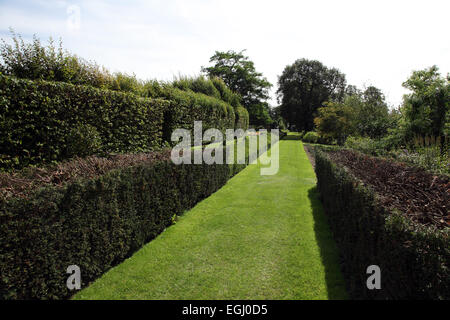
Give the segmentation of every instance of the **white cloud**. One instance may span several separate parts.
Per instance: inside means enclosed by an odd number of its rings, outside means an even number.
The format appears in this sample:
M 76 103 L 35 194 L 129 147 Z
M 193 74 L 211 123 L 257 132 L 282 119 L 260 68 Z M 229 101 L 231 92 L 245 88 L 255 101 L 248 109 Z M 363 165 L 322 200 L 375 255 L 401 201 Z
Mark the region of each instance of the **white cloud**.
M 245 49 L 257 68 L 274 84 L 274 94 L 277 79 L 286 65 L 300 58 L 318 59 L 328 66 L 337 67 L 347 75 L 348 82 L 356 85 L 373 84 L 382 89 L 392 104 L 398 105 L 404 92 L 401 84 L 413 70 L 437 64 L 445 74 L 450 71 L 447 17 L 449 6 L 447 1 L 380 1 L 374 2 L 321 0 L 317 1 L 217 0 L 115 1 L 81 0 L 77 1 L 36 1 L 32 2 L 8 1 L 0 3 L 0 30 L 4 32 L 11 25 L 17 32 L 27 35 L 35 33 L 42 37 L 62 37 L 67 48 L 83 57 L 94 60 L 115 71 L 133 72 L 141 78 L 169 79 L 178 74 L 198 74 L 202 65 L 206 65 L 215 50 Z M 67 9 L 71 5 L 78 5 L 81 10 L 81 24 L 79 30 L 67 30 Z

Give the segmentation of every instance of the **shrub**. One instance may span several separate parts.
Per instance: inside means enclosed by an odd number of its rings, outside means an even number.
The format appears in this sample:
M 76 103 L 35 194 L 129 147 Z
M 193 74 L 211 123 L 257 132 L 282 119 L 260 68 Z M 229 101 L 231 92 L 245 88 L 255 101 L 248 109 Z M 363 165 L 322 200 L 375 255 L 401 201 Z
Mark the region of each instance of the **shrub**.
M 356 299 L 450 299 L 449 269 L 450 251 L 449 240 L 450 228 L 440 230 L 432 226 L 428 227 L 415 222 L 400 212 L 392 212 L 382 206 L 376 194 L 368 187 L 363 185 L 343 168 L 332 162 L 326 154 L 316 148 L 316 171 L 321 198 L 333 232 L 334 237 L 339 248 L 348 290 L 352 297 Z M 382 290 L 368 290 L 366 286 L 367 275 L 366 270 L 369 265 L 377 265 L 381 268 L 382 276 Z
M 349 137 L 345 143 L 345 147 L 353 149 L 369 155 L 390 157 L 401 161 L 409 163 L 434 172 L 448 174 L 450 171 L 450 166 L 448 154 L 448 147 L 449 143 L 447 137 L 415 137 L 413 142 L 410 146 L 397 149 L 401 145 L 398 139 L 392 134 L 381 139 L 376 140 L 366 137 Z
M 2 38 L 2 44 L 0 47 L 0 54 L 1 58 L 0 70 L 3 74 L 20 78 L 33 79 L 38 79 L 52 81 L 58 81 L 81 85 L 89 85 L 100 88 L 105 88 L 111 85 L 112 78 L 110 74 L 106 69 L 99 67 L 96 63 L 87 61 L 68 52 L 63 49 L 61 40 L 58 47 L 55 46 L 54 42 L 50 37 L 48 46 L 44 46 L 36 36 L 33 36 L 33 43 L 25 43 L 22 38 L 11 30 L 13 44 L 8 44 Z
M 78 128 L 73 128 L 69 131 L 68 136 L 66 142 L 66 149 L 65 153 L 67 157 L 71 158 L 76 156 L 80 157 L 84 157 L 92 154 L 96 154 L 100 153 L 102 144 L 101 142 L 101 138 L 98 132 L 94 126 L 81 124 Z
M 70 144 L 76 142 L 73 137 L 87 132 L 80 132 L 76 133 L 72 130 L 84 130 L 88 127 L 89 134 L 87 139 L 96 136 L 93 146 L 103 142 L 100 148 L 102 153 L 143 152 L 159 148 L 162 142 L 163 114 L 169 103 L 159 99 L 145 99 L 132 94 L 99 89 L 88 86 L 78 86 L 60 82 L 34 81 L 5 76 L 0 74 L 0 138 L 1 152 L 0 165 L 2 169 L 21 168 L 28 165 L 34 165 L 64 160 L 73 155 L 77 147 Z M 89 151 L 89 146 L 85 145 L 83 153 L 93 154 L 97 151 L 97 147 Z M 96 132 L 92 131 L 95 127 Z
M 143 91 L 143 83 L 139 80 L 138 80 L 134 74 L 130 75 L 118 72 L 114 74 L 111 78 L 111 82 L 108 86 L 108 89 L 125 92 L 131 92 L 136 94 L 141 95 Z
M 318 108 L 318 116 L 313 120 L 317 130 L 321 137 L 329 141 L 337 141 L 339 145 L 342 145 L 348 135 L 353 131 L 352 114 L 354 110 L 343 103 L 333 102 L 326 102 L 324 107 Z
M 345 147 L 360 151 L 361 152 L 371 155 L 377 156 L 383 154 L 384 149 L 383 147 L 383 143 L 380 141 L 372 139 L 368 137 L 355 137 L 352 136 L 348 137 L 345 143 Z
M 316 132 L 310 131 L 311 132 L 307 132 L 303 137 L 303 141 L 309 143 L 318 143 L 319 139 L 319 135 Z
M 400 150 L 389 153 L 398 159 L 418 166 L 436 173 L 450 174 L 450 163 L 449 150 L 450 140 L 446 137 L 435 137 L 431 136 L 422 137 L 418 136 L 414 138 L 414 144 L 408 149 Z

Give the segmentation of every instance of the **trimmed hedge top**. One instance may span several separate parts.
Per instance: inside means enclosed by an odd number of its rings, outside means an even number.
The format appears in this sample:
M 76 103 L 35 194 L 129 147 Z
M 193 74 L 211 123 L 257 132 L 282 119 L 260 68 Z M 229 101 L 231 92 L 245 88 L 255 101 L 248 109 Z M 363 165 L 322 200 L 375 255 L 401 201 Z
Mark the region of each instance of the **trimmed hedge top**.
M 146 99 L 132 94 L 99 89 L 88 86 L 82 86 L 59 82 L 35 81 L 0 75 L 0 143 L 1 147 L 0 166 L 4 169 L 17 168 L 67 159 L 75 155 L 82 156 L 93 154 L 137 152 L 145 152 L 161 147 L 164 112 L 170 103 L 160 99 Z

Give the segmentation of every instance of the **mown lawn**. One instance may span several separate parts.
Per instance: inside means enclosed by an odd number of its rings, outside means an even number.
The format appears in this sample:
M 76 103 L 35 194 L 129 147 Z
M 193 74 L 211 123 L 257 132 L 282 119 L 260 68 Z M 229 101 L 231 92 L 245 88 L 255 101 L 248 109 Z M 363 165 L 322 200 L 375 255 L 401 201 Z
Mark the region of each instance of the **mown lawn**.
M 276 176 L 260 176 L 260 165 L 251 165 L 233 178 L 221 189 L 186 213 L 172 226 L 123 263 L 112 269 L 91 285 L 77 294 L 74 299 L 342 299 L 347 297 L 339 267 L 337 250 L 334 243 L 315 188 L 315 174 L 299 140 L 281 140 L 280 145 L 280 170 Z

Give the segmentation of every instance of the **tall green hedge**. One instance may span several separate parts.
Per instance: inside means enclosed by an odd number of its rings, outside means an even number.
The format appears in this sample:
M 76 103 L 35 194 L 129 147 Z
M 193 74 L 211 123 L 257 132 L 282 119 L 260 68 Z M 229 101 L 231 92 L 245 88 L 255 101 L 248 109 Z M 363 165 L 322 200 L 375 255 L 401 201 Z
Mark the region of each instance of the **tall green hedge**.
M 146 152 L 160 147 L 166 142 L 171 143 L 171 133 L 178 128 L 193 130 L 194 121 L 203 121 L 203 129 L 216 128 L 223 132 L 227 129 L 237 128 L 248 129 L 248 113 L 234 97 L 233 93 L 220 80 L 187 81 L 191 86 L 195 84 L 214 89 L 218 97 L 208 95 L 188 89 L 183 90 L 172 86 L 149 83 L 142 94 L 152 98 L 142 97 L 128 93 L 58 82 L 21 79 L 0 74 L 0 170 L 18 169 L 31 165 L 38 165 L 70 158 L 76 156 L 84 156 L 96 154 Z M 230 102 L 220 99 L 222 93 Z M 215 85 L 222 89 L 217 92 Z
M 205 78 L 204 76 L 194 77 L 195 78 L 187 77 L 180 77 L 172 82 L 170 86 L 180 89 L 184 91 L 191 91 L 197 93 L 201 93 L 221 100 L 235 107 L 242 107 L 240 102 L 241 98 L 238 94 L 233 92 L 226 84 L 221 78 L 217 77 L 209 78 Z
M 7 169 L 62 160 L 75 155 L 85 155 L 97 153 L 115 153 L 138 152 L 153 150 L 161 145 L 164 114 L 169 102 L 158 99 L 145 99 L 131 94 L 98 89 L 88 86 L 80 86 L 59 82 L 35 81 L 0 75 L 0 168 Z
M 192 91 L 198 93 L 202 93 L 209 96 L 213 97 L 217 99 L 221 99 L 221 93 L 215 86 L 212 81 L 202 76 L 194 78 L 186 77 L 180 77 L 172 82 L 172 86 L 176 88 L 180 89 L 184 91 Z
M 194 121 L 202 121 L 203 126 L 203 130 L 215 128 L 225 133 L 225 130 L 234 128 L 235 124 L 235 113 L 232 106 L 219 99 L 211 97 L 201 93 L 196 93 L 192 91 L 186 91 L 176 88 L 165 87 L 162 91 L 162 97 L 170 101 L 170 105 L 166 110 L 164 117 L 164 132 L 163 136 L 165 141 L 171 141 L 171 134 L 176 129 L 184 129 L 193 130 L 194 125 Z
M 235 128 L 238 129 L 243 129 L 244 131 L 248 129 L 249 121 L 249 114 L 247 110 L 243 107 L 242 106 L 240 107 L 234 107 L 235 113 Z
M 343 272 L 346 279 L 349 292 L 354 299 L 450 299 L 450 228 L 439 230 L 432 227 L 427 227 L 416 223 L 400 212 L 391 212 L 383 208 L 378 202 L 377 197 L 369 187 L 363 185 L 346 170 L 332 162 L 325 153 L 316 148 L 316 170 L 318 185 L 325 210 L 328 216 L 335 240 L 339 248 L 343 264 Z M 367 277 L 366 270 L 369 265 L 378 265 L 381 269 L 381 290 L 369 290 L 366 285 Z
M 208 79 L 202 76 L 195 78 L 181 77 L 170 84 L 161 85 L 157 84 L 151 84 L 147 87 L 149 96 L 163 97 L 174 102 L 168 110 L 166 114 L 166 123 L 164 137 L 166 141 L 170 141 L 170 134 L 174 129 L 179 128 L 193 129 L 193 120 L 202 120 L 204 130 L 211 128 L 216 128 L 224 132 L 225 129 L 240 128 L 248 130 L 249 118 L 248 111 L 241 105 L 239 96 L 230 90 L 224 82 L 219 78 Z
M 0 299 L 56 299 L 67 298 L 73 293 L 66 288 L 66 281 L 69 275 L 65 273 L 68 266 L 75 265 L 81 268 L 82 288 L 87 285 L 113 266 L 119 263 L 156 236 L 172 223 L 172 218 L 191 208 L 199 201 L 207 197 L 225 184 L 227 180 L 240 171 L 249 163 L 248 147 L 246 153 L 246 164 L 175 165 L 169 159 L 153 162 L 149 162 L 111 171 L 94 179 L 79 179 L 62 186 L 49 185 L 21 196 L 0 197 Z

